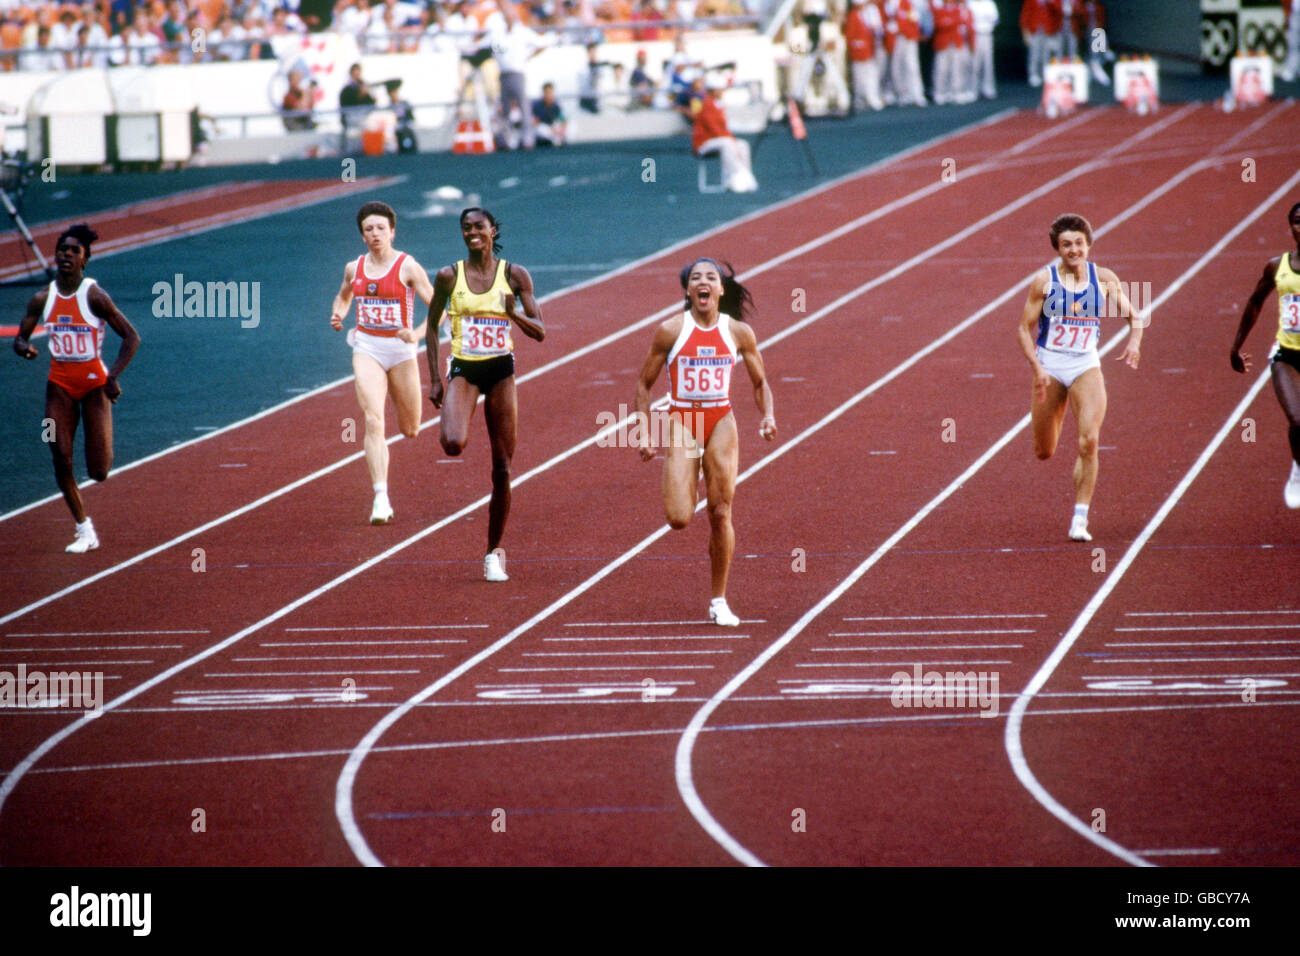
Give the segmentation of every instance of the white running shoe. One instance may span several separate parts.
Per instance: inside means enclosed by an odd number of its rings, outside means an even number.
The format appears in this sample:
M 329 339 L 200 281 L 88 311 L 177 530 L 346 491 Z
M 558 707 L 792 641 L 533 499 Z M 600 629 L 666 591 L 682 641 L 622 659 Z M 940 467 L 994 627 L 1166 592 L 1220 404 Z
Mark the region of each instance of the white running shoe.
M 370 519 L 371 525 L 382 525 L 387 523 L 395 516 L 387 495 L 377 495 L 375 498 Z
M 1284 488 L 1284 499 L 1287 506 L 1292 509 L 1300 509 L 1300 465 L 1293 462 L 1289 478 Z
M 76 525 L 76 532 L 74 541 L 65 548 L 66 553 L 84 553 L 98 548 L 100 543 L 91 520 L 88 517 L 84 523 Z
M 729 608 L 725 600 L 720 598 L 712 601 L 709 607 L 709 617 L 711 622 L 719 626 L 728 627 L 738 627 L 741 621 Z
M 1075 517 L 1072 521 L 1069 532 L 1069 538 L 1074 541 L 1085 542 L 1091 541 L 1092 537 L 1087 528 L 1087 519 Z
M 500 555 L 495 551 L 487 554 L 484 559 L 484 579 L 490 582 L 503 582 L 508 580 L 508 576 L 505 571 Z

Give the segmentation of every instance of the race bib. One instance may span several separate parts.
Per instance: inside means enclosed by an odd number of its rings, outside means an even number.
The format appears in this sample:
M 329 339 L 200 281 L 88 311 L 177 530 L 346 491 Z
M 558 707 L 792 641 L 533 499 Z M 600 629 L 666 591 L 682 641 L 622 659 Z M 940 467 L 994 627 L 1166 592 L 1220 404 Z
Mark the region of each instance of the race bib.
M 369 331 L 395 331 L 402 328 L 400 300 L 371 298 L 357 298 L 358 326 Z
M 1048 347 L 1057 351 L 1073 353 L 1083 353 L 1094 349 L 1100 332 L 1099 323 L 1097 319 L 1082 319 L 1063 318 L 1053 320 L 1050 327 L 1047 342 Z
M 1293 293 L 1280 296 L 1281 318 L 1281 325 L 1284 332 L 1294 334 L 1300 334 L 1300 294 Z
M 720 401 L 728 398 L 731 373 L 735 362 L 731 357 L 678 357 L 677 398 L 686 401 Z
M 502 317 L 469 315 L 462 318 L 462 334 L 461 351 L 465 356 L 491 357 L 509 354 L 513 350 L 510 335 L 510 320 Z
M 82 362 L 94 360 L 97 356 L 96 351 L 95 330 L 89 326 L 53 324 L 46 324 L 51 354 L 56 361 L 73 362 Z

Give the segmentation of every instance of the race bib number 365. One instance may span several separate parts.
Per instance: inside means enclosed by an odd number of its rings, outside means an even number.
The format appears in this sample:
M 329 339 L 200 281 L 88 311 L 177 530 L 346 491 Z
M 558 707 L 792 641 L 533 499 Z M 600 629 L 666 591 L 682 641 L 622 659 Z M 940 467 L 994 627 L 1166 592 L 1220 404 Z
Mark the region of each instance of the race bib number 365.
M 1289 333 L 1300 333 L 1300 294 L 1285 294 L 1281 298 L 1281 320 L 1283 331 Z
M 488 316 L 467 316 L 464 320 L 462 343 L 462 350 L 466 355 L 486 356 L 505 355 L 511 351 L 510 328 L 510 319 Z

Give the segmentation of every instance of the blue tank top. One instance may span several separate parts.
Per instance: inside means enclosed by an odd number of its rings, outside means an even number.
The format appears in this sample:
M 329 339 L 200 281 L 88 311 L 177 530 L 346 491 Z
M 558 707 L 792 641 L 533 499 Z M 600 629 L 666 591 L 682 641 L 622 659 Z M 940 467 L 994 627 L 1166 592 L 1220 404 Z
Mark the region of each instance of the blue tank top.
M 1061 281 L 1056 263 L 1049 267 L 1050 278 L 1039 319 L 1039 331 L 1035 344 L 1048 350 L 1078 354 L 1096 350 L 1100 331 L 1100 321 L 1103 297 L 1095 265 L 1089 261 L 1086 282 L 1083 288 L 1077 291 L 1068 290 Z

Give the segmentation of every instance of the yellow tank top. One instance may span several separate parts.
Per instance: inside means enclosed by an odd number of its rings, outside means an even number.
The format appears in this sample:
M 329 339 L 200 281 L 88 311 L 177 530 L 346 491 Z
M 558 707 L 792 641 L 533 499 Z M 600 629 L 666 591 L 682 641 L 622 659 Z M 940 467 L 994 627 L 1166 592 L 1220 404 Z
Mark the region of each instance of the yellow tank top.
M 484 293 L 475 293 L 469 287 L 466 280 L 464 259 L 456 263 L 456 280 L 447 308 L 451 329 L 451 350 L 453 357 L 464 360 L 482 360 L 512 354 L 513 345 L 510 333 L 511 320 L 506 310 L 507 297 L 513 295 L 507 280 L 508 263 L 499 259 L 492 286 Z
M 1275 274 L 1275 285 L 1278 293 L 1280 314 L 1277 340 L 1283 347 L 1300 351 L 1300 276 L 1290 265 L 1290 253 L 1282 255 L 1279 265 Z

